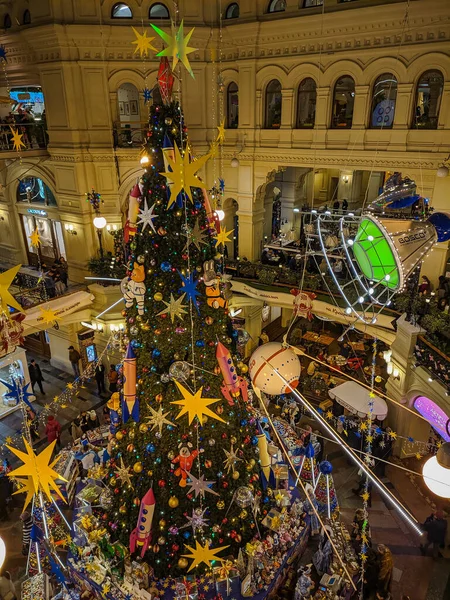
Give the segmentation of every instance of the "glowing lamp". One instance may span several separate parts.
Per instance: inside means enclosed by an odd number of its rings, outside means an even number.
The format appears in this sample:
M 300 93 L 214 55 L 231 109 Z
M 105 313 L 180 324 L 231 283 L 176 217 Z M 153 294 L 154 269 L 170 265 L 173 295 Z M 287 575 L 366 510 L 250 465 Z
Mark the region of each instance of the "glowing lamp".
M 6 555 L 6 547 L 4 542 L 2 538 L 0 536 L 0 571 L 4 563 Z
M 98 229 L 102 229 L 106 226 L 107 222 L 104 216 L 96 216 L 93 220 L 93 222 L 94 226 Z
M 442 444 L 436 455 L 427 460 L 424 465 L 422 472 L 425 483 L 430 490 L 436 495 L 440 497 L 450 499 L 450 443 L 448 442 Z
M 150 158 L 146 155 L 143 155 L 140 160 L 140 165 L 144 168 L 148 166 L 150 162 Z
M 215 212 L 219 221 L 222 221 L 224 219 L 225 215 L 224 211 L 221 209 L 216 209 Z
M 437 176 L 441 178 L 443 178 L 447 177 L 449 173 L 449 169 L 447 166 L 443 165 L 439 167 L 437 171 Z

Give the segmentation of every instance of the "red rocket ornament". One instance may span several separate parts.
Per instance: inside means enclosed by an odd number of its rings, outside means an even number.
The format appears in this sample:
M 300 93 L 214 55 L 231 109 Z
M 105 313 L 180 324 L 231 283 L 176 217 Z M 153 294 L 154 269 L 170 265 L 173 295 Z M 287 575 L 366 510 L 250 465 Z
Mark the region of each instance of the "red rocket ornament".
M 124 239 L 125 243 L 129 242 L 131 238 L 135 236 L 137 231 L 137 219 L 139 212 L 139 205 L 142 194 L 139 184 L 135 184 L 130 193 L 129 198 L 128 218 L 127 219 L 124 230 Z
M 248 402 L 248 387 L 246 382 L 242 377 L 238 376 L 229 350 L 220 342 L 217 343 L 216 356 L 223 378 L 223 382 L 221 388 L 222 393 L 230 405 L 234 405 L 234 399 L 242 395 L 243 400 Z
M 130 549 L 130 553 L 134 553 L 137 548 L 141 548 L 141 558 L 143 558 L 148 548 L 152 538 L 151 529 L 155 508 L 155 499 L 152 487 L 151 486 L 141 501 L 137 525 L 135 529 L 131 532 L 129 545 Z

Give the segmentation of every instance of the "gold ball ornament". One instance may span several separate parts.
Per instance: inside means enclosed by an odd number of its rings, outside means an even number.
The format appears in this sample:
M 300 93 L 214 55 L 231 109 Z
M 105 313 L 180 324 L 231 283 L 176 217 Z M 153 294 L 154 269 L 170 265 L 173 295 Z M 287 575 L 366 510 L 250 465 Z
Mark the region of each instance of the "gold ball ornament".
M 160 292 L 156 292 L 153 297 L 156 302 L 161 302 L 163 299 L 163 294 Z
M 155 544 L 152 548 L 152 549 L 154 553 L 158 553 L 160 549 L 159 545 L 157 544 Z
M 202 425 L 206 424 L 208 420 L 208 419 L 207 415 L 202 415 Z
M 115 487 L 117 482 L 116 478 L 115 477 L 111 477 L 109 481 L 109 483 L 111 487 Z
M 217 375 L 221 373 L 220 367 L 219 366 L 215 366 L 214 369 L 214 373 Z
M 233 471 L 232 478 L 235 480 L 239 479 L 240 475 L 241 474 L 237 471 Z
M 168 503 L 169 507 L 174 509 L 174 508 L 178 507 L 179 503 L 179 501 L 177 497 L 176 496 L 172 496 L 171 498 L 170 496 Z
M 141 462 L 137 462 L 133 465 L 133 469 L 135 473 L 141 473 L 143 470 L 143 466 Z
M 235 436 L 231 436 L 230 441 L 232 444 L 236 444 L 237 442 L 237 438 Z
M 244 364 L 241 369 L 240 368 L 241 373 L 246 374 L 248 371 L 248 366 Z
M 128 437 L 131 439 L 134 439 L 136 434 L 134 430 L 130 430 L 128 433 Z
M 160 545 L 164 545 L 166 543 L 166 539 L 162 536 L 160 536 L 157 541 L 158 541 L 159 546 Z
M 153 472 L 152 470 L 148 470 L 147 473 L 148 476 L 151 477 L 153 476 Z
M 240 518 L 242 519 L 246 519 L 248 515 L 248 511 L 244 509 L 243 509 L 239 515 Z
M 133 501 L 133 504 L 136 506 L 140 506 L 140 500 L 137 496 Z
M 127 508 L 125 504 L 124 504 L 119 507 L 119 512 L 122 514 L 126 514 L 127 510 Z
M 166 521 L 163 519 L 162 518 L 159 522 L 160 529 L 161 528 L 165 528 L 166 526 Z
M 181 569 L 185 569 L 188 565 L 188 560 L 185 558 L 180 558 L 178 561 L 178 567 Z
M 222 415 L 224 411 L 224 407 L 222 405 L 218 405 L 216 408 L 216 410 L 217 414 Z
M 148 430 L 148 425 L 144 423 L 141 423 L 139 427 L 139 429 L 140 433 L 145 434 Z
M 219 510 L 223 510 L 225 507 L 225 502 L 223 500 L 219 500 L 216 505 Z
M 116 434 L 116 439 L 120 441 L 124 438 L 122 437 L 124 437 L 122 432 L 120 431 L 119 430 Z
M 127 448 L 127 452 L 133 452 L 134 448 L 134 444 L 128 444 Z
M 167 455 L 167 457 L 169 460 L 173 460 L 175 457 L 175 453 L 173 451 L 169 451 Z

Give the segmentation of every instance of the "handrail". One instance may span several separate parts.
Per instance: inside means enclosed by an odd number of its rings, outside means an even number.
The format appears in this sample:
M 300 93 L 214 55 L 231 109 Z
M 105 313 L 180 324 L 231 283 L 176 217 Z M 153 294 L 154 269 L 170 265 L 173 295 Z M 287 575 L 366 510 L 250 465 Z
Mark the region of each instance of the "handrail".
M 21 141 L 26 146 L 21 148 L 22 151 L 41 149 L 47 148 L 48 140 L 48 135 L 46 129 L 46 124 L 43 122 L 13 122 L 9 123 L 0 123 L 0 151 L 10 150 L 14 150 L 11 128 L 17 130 L 18 134 L 22 136 Z

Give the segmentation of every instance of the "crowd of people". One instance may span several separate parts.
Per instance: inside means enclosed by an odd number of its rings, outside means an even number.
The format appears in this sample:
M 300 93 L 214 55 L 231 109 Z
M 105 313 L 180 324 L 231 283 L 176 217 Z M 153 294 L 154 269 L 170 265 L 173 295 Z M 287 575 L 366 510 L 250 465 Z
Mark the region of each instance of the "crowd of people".
M 22 137 L 22 141 L 27 148 L 45 148 L 47 144 L 46 119 L 45 110 L 39 118 L 36 118 L 30 108 L 19 108 L 15 113 L 11 112 L 0 120 L 0 142 L 2 150 L 9 150 L 13 149 L 13 144 L 11 140 L 11 127 L 18 130 Z
M 68 264 L 64 257 L 62 256 L 55 260 L 53 264 L 45 273 L 45 280 L 44 280 L 47 293 L 50 298 L 64 294 L 68 287 Z M 44 272 L 47 267 L 44 263 L 42 266 Z

